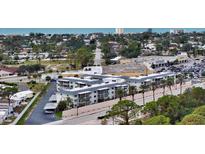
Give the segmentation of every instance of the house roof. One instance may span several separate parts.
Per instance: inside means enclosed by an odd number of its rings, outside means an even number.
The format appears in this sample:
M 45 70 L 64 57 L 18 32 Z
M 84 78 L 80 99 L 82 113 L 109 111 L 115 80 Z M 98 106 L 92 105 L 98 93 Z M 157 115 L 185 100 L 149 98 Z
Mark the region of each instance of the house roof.
M 13 74 L 15 74 L 18 68 L 14 67 L 12 67 L 0 66 L 0 72 L 1 70 L 12 73 Z

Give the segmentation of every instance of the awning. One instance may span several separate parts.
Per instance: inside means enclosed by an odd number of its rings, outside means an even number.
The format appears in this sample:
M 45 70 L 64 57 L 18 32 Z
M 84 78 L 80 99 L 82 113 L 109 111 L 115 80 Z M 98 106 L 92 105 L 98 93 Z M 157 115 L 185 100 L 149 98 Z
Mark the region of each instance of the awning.
M 91 93 L 91 91 L 87 91 L 83 92 L 77 94 L 82 94 Z
M 100 91 L 101 90 L 105 90 L 110 89 L 106 87 L 106 88 L 97 89 Z
M 147 82 L 151 81 L 151 79 L 146 79 L 145 82 Z

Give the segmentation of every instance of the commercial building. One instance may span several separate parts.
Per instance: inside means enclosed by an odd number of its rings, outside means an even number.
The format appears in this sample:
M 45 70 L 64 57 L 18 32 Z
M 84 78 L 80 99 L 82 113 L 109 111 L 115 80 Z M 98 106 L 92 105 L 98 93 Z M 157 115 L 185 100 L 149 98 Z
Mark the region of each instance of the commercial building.
M 189 58 L 187 54 L 188 53 L 182 52 L 174 56 L 149 56 L 141 57 L 134 59 L 133 60 L 138 64 L 142 64 L 142 63 L 149 67 L 151 67 L 155 69 L 155 68 L 164 67 L 171 65 L 173 65 L 175 63 L 179 64 L 180 63 L 185 63 L 189 61 Z
M 139 91 L 142 84 L 150 85 L 153 82 L 160 83 L 161 79 L 166 79 L 170 77 L 176 78 L 176 77 L 175 73 L 169 72 L 161 72 L 163 73 L 158 73 L 145 76 L 135 77 L 122 76 L 102 75 L 85 75 L 81 78 L 69 77 L 61 79 L 58 79 L 57 84 L 57 94 L 55 95 L 61 96 L 59 101 L 64 100 L 69 96 L 72 101 L 74 106 L 81 106 L 98 103 L 98 102 L 102 102 L 107 100 L 114 99 L 117 97 L 117 92 L 116 94 L 117 89 L 121 89 L 124 91 L 124 95 L 127 95 L 129 91 L 129 86 L 135 86 Z
M 170 34 L 180 34 L 184 33 L 184 30 L 182 29 L 171 29 L 170 32 Z

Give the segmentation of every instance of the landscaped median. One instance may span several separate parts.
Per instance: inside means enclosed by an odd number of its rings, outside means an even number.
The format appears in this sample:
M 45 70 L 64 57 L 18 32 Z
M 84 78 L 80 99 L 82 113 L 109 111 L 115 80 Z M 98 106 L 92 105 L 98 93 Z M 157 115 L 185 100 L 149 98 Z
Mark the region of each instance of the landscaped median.
M 38 103 L 41 97 L 46 91 L 48 87 L 49 84 L 45 84 L 44 88 L 39 92 L 37 93 L 36 94 L 33 98 L 25 108 L 11 124 L 12 125 L 21 125 L 25 124 L 26 121 L 30 114 L 33 110 L 34 108 Z

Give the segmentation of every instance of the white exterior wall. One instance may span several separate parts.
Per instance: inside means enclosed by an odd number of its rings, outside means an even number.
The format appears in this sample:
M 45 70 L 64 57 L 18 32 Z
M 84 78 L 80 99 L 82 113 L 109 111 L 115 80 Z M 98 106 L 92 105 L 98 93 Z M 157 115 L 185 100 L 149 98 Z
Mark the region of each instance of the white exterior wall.
M 102 66 L 87 66 L 89 67 L 84 67 L 83 70 L 83 74 L 92 74 L 95 75 L 93 74 L 101 75 L 103 72 Z

